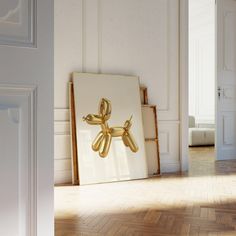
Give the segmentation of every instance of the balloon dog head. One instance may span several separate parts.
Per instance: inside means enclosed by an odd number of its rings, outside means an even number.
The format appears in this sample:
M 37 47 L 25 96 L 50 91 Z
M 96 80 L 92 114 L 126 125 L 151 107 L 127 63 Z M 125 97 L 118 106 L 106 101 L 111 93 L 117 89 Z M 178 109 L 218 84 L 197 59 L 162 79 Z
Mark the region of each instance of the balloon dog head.
M 136 152 L 138 151 L 138 147 L 130 131 L 130 130 L 132 126 L 132 115 L 130 119 L 125 121 L 124 126 L 116 127 L 109 127 L 108 122 L 111 116 L 111 110 L 112 112 L 111 103 L 108 99 L 102 98 L 99 105 L 98 114 L 89 114 L 85 117 L 83 117 L 83 120 L 87 122 L 88 124 L 93 125 L 100 125 L 101 127 L 101 131 L 100 131 L 95 139 L 92 144 L 92 149 L 97 152 L 99 152 L 100 157 L 106 157 L 108 154 L 110 149 L 111 141 L 113 137 L 122 137 L 123 142 L 125 146 L 130 148 L 132 152 Z

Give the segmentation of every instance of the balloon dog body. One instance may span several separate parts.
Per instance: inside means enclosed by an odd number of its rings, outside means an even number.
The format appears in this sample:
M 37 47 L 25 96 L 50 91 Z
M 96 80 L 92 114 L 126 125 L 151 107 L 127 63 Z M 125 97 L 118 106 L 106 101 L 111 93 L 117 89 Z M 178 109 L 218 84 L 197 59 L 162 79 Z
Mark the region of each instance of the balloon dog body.
M 83 118 L 84 121 L 91 125 L 100 125 L 101 127 L 101 131 L 100 131 L 95 139 L 92 144 L 92 149 L 97 152 L 98 150 L 100 157 L 104 158 L 108 155 L 111 143 L 112 137 L 122 137 L 123 142 L 125 146 L 130 148 L 132 152 L 136 152 L 138 151 L 138 147 L 131 133 L 130 134 L 130 129 L 132 125 L 131 121 L 132 117 L 128 120 L 126 120 L 123 127 L 109 127 L 108 122 L 111 116 L 111 103 L 108 99 L 102 98 L 99 105 L 99 114 L 90 114 Z

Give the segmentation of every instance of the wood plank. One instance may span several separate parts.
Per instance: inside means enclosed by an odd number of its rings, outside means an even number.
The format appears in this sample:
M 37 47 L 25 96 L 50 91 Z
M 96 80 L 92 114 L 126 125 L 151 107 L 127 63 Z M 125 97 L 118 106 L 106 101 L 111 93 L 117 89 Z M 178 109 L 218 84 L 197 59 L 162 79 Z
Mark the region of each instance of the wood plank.
M 154 178 L 142 180 L 120 182 L 105 184 L 82 186 L 76 187 L 72 186 L 58 187 L 55 188 L 55 236 L 69 235 L 108 236 L 114 235 L 118 236 L 122 235 L 173 236 L 177 235 L 182 236 L 205 235 L 236 235 L 236 207 L 235 200 L 236 192 L 235 183 L 236 161 L 229 161 L 213 162 L 214 152 L 213 148 L 191 149 L 190 173 L 185 175 L 177 173 L 175 174 L 167 174 Z M 210 171 L 207 175 L 206 170 Z

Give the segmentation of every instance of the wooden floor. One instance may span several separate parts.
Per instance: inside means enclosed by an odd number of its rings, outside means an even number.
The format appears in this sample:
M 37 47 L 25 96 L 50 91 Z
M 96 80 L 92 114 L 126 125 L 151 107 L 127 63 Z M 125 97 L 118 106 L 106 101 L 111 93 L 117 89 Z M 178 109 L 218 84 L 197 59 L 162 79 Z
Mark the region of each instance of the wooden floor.
M 130 235 L 139 236 L 144 235 L 151 236 L 184 235 L 182 236 L 207 235 L 211 236 L 222 235 L 227 236 L 232 235 L 236 235 L 236 161 L 230 161 L 214 162 L 214 148 L 195 148 L 190 150 L 191 161 L 189 174 L 163 175 L 162 177 L 143 180 L 105 184 L 76 187 L 68 186 L 55 188 L 55 226 L 56 236 L 76 236 L 81 235 L 94 236 Z

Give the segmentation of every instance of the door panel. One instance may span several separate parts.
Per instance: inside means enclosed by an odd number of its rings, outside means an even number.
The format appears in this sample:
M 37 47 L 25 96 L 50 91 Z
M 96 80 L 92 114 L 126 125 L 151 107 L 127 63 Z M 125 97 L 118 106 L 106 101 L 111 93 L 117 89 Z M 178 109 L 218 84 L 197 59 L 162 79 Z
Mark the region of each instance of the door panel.
M 34 46 L 36 38 L 35 32 L 36 20 L 37 11 L 36 13 L 36 0 L 12 0 L 8 1 L 4 0 L 1 2 L 0 15 L 0 43 L 8 45 L 15 45 Z
M 0 201 L 5 203 L 5 207 L 1 208 L 1 215 L 0 220 L 3 225 L 0 229 L 0 235 L 15 235 L 19 234 L 19 227 L 11 227 L 11 222 L 17 223 L 19 226 L 19 206 L 18 201 L 20 196 L 18 197 L 19 192 L 18 191 L 18 186 L 17 182 L 15 178 L 9 179 L 9 175 L 8 170 L 11 170 L 11 174 L 17 176 L 19 175 L 18 170 L 18 166 L 14 164 L 18 161 L 18 134 L 19 124 L 18 122 L 14 122 L 10 114 L 10 109 L 0 109 L 0 141 L 1 157 L 9 156 L 12 158 L 1 158 L 0 173 L 0 179 L 8 180 L 1 186 L 6 191 L 2 191 L 0 197 Z M 18 214 L 10 209 L 18 209 Z M 9 185 L 13 186 L 10 188 L 7 186 Z M 5 133 L 7 136 L 2 135 Z M 2 212 L 4 214 L 4 218 L 3 216 Z M 11 140 L 11 142 L 8 141 Z
M 1 188 L 0 201 L 0 235 L 9 236 L 50 236 L 54 234 L 53 226 L 54 222 L 53 205 L 53 0 L 1 0 L 0 3 L 0 184 Z
M 217 159 L 219 160 L 232 159 L 236 159 L 236 27 L 235 29 L 236 21 L 236 0 L 218 0 L 217 3 L 217 85 L 218 89 L 217 104 L 217 143 L 216 141 Z
M 36 211 L 37 207 L 36 202 L 36 193 L 37 189 L 36 180 L 36 172 L 34 171 L 36 166 L 35 139 L 32 135 L 35 131 L 35 113 L 33 107 L 35 100 L 35 87 L 30 87 L 26 88 L 20 87 L 2 87 L 0 90 L 0 146 L 1 153 L 0 158 L 0 173 L 1 187 L 0 202 L 4 204 L 1 208 L 0 220 L 1 224 L 0 231 L 0 235 L 25 236 L 36 235 Z

